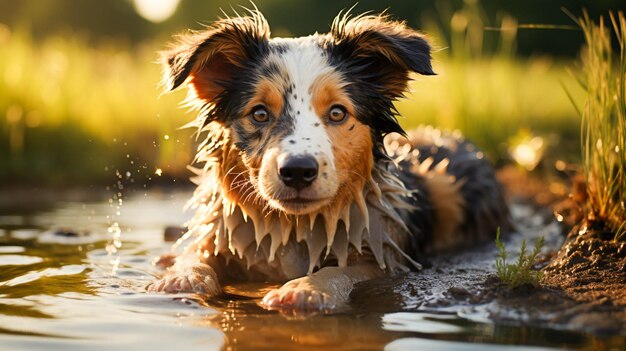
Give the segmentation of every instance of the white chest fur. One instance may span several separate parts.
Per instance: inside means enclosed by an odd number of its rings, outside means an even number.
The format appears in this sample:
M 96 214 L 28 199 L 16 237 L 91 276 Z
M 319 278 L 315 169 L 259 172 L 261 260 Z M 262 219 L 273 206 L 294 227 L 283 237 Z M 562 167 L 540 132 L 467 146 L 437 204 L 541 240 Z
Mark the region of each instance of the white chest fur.
M 222 197 L 212 172 L 200 172 L 197 191 L 188 206 L 195 209 L 195 215 L 187 225 L 189 230 L 177 245 L 192 240 L 196 244 L 191 246 L 202 256 L 206 257 L 223 255 L 227 260 L 234 260 L 253 275 L 260 275 L 263 279 L 286 280 L 306 275 L 323 266 L 332 265 L 343 267 L 357 260 L 366 259 L 374 260 L 381 269 L 393 272 L 409 271 L 409 265 L 420 270 L 421 266 L 402 251 L 410 235 L 396 209 L 409 206 L 402 198 L 408 193 L 395 177 L 385 172 L 375 171 L 363 194 L 332 216 L 324 212 L 302 216 L 287 215 L 274 211 L 264 213 L 255 208 L 245 208 L 239 204 L 231 203 Z

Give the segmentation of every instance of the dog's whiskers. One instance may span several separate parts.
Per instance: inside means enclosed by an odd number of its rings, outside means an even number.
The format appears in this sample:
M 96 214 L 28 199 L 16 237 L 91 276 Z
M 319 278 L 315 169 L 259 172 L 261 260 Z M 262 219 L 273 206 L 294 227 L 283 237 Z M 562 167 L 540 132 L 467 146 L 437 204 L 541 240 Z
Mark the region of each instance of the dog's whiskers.
M 232 171 L 236 168 L 236 165 L 232 167 L 224 174 L 224 177 L 226 177 L 230 175 Z

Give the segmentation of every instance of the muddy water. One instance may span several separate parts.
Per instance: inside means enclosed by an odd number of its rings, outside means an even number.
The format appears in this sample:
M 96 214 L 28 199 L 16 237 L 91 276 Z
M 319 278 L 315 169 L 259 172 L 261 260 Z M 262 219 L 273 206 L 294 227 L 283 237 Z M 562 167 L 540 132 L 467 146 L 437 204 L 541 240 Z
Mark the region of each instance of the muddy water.
M 600 338 L 578 333 L 542 328 L 517 326 L 513 323 L 495 324 L 489 321 L 489 306 L 479 309 L 459 305 L 445 306 L 448 294 L 471 294 L 473 286 L 481 283 L 493 270 L 493 257 L 477 260 L 449 257 L 433 261 L 434 267 L 425 271 L 363 284 L 353 294 L 354 302 L 347 308 L 328 315 L 288 316 L 260 309 L 258 302 L 271 285 L 252 284 L 227 287 L 224 296 L 208 300 L 196 295 L 171 295 L 145 294 L 144 287 L 160 272 L 150 264 L 154 257 L 169 250 L 170 244 L 163 241 L 163 230 L 166 226 L 183 223 L 190 215 L 181 211 L 189 193 L 150 192 L 136 195 L 122 201 L 115 199 L 83 203 L 58 201 L 52 208 L 20 210 L 9 207 L 0 210 L 0 350 L 112 350 L 289 350 L 294 349 L 343 350 L 493 350 L 600 349 L 623 344 L 622 338 Z

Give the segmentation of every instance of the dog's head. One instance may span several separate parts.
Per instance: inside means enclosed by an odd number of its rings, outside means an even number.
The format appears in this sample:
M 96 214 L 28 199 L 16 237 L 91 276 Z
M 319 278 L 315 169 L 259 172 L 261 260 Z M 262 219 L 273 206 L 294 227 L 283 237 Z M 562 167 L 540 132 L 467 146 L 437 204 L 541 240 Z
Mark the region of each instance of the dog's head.
M 190 88 L 192 101 L 200 107 L 202 126 L 220 130 L 211 134 L 211 145 L 222 145 L 214 150 L 213 156 L 220 160 L 222 190 L 228 198 L 242 204 L 250 202 L 290 214 L 309 214 L 327 206 L 343 206 L 371 180 L 372 169 L 379 158 L 385 155 L 381 142 L 384 135 L 391 132 L 403 132 L 396 120 L 392 102 L 405 92 L 411 71 L 428 75 L 433 74 L 430 61 L 430 48 L 423 36 L 402 24 L 382 15 L 338 16 L 334 21 L 330 33 L 298 38 L 271 38 L 268 23 L 258 11 L 251 11 L 248 16 L 222 19 L 202 31 L 182 36 L 180 41 L 164 55 L 166 85 L 169 90 L 187 84 Z

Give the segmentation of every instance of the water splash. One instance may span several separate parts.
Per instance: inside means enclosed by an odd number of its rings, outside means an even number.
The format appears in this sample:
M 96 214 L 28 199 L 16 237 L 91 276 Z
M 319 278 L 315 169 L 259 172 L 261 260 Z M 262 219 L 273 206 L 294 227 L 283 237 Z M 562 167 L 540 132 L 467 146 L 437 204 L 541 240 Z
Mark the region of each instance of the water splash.
M 110 242 L 106 246 L 106 250 L 110 257 L 117 254 L 118 250 L 122 247 L 122 243 L 121 238 L 122 231 L 118 222 L 114 222 L 108 227 L 107 231 L 111 238 Z
M 117 179 L 114 187 L 114 191 L 117 190 L 109 200 L 109 206 L 113 211 L 113 215 L 107 216 L 108 224 L 107 232 L 110 238 L 110 239 L 106 246 L 106 250 L 111 259 L 112 265 L 115 260 L 119 261 L 119 257 L 114 257 L 122 246 L 122 230 L 120 224 L 116 219 L 120 217 L 123 204 L 123 200 L 124 180 L 132 179 L 130 171 L 122 172 L 116 169 L 115 174 Z M 112 189 L 107 186 L 108 191 Z M 113 270 L 115 272 L 115 264 Z

